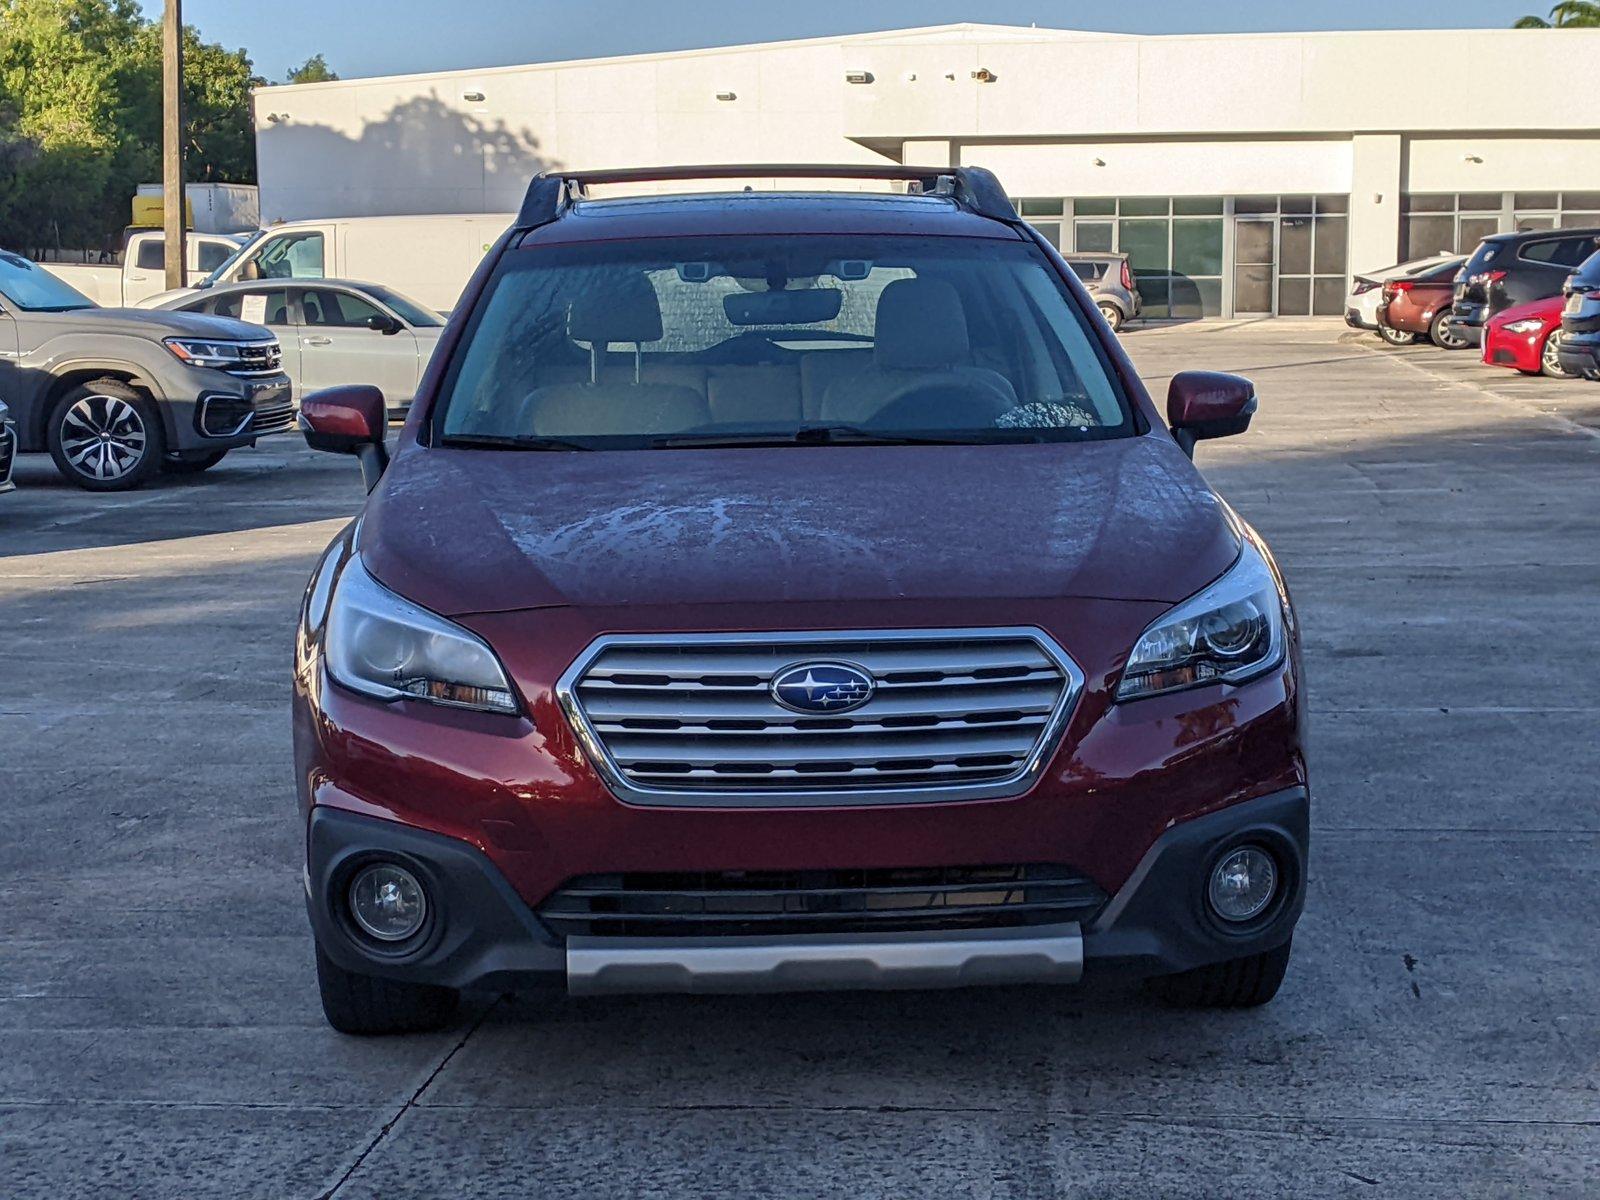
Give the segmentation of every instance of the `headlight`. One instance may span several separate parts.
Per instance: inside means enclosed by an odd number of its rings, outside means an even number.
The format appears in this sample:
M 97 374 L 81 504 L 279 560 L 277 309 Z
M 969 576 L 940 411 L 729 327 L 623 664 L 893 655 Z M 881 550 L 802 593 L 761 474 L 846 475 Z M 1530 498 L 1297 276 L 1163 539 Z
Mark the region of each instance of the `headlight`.
M 241 344 L 235 342 L 180 338 L 166 338 L 163 343 L 171 353 L 185 364 L 201 368 L 222 369 L 239 368 L 243 360 Z
M 1540 319 L 1529 318 L 1521 319 L 1505 324 L 1503 328 L 1505 332 L 1520 334 L 1536 332 L 1543 327 L 1543 323 Z
M 1119 702 L 1216 682 L 1241 682 L 1276 666 L 1284 655 L 1284 598 L 1268 563 L 1249 538 L 1243 538 L 1240 557 L 1225 575 L 1192 598 L 1179 604 L 1146 629 L 1134 647 L 1116 694 Z
M 384 700 L 408 697 L 446 705 L 514 715 L 519 709 L 504 670 L 488 646 L 471 632 L 396 595 L 371 578 L 354 555 L 339 575 L 328 616 L 324 646 L 328 672 L 341 686 Z

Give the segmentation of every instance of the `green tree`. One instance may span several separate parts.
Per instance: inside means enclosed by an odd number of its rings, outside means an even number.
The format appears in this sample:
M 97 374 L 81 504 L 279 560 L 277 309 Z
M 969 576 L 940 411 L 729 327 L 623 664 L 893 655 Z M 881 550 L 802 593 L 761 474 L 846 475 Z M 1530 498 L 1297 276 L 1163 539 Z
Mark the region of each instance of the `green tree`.
M 286 82 L 292 84 L 315 83 L 339 80 L 339 76 L 329 67 L 323 55 L 319 53 L 310 57 L 301 65 L 290 70 L 286 76 Z
M 1548 19 L 1533 15 L 1524 16 L 1514 23 L 1516 28 L 1600 27 L 1600 3 L 1593 0 L 1564 0 L 1551 8 Z
M 145 18 L 134 0 L 0 0 L 0 244 L 22 249 L 111 247 L 117 243 L 136 184 L 160 179 L 161 53 L 159 25 Z M 185 28 L 186 174 L 190 180 L 248 182 L 254 180 L 254 143 L 248 90 L 255 83 L 246 52 L 201 42 L 193 28 Z

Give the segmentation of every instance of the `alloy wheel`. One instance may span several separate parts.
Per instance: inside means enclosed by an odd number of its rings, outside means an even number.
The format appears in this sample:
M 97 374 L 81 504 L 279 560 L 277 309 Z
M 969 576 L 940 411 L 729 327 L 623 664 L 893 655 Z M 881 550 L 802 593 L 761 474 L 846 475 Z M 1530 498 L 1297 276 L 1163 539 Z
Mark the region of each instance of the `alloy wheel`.
M 1571 378 L 1571 374 L 1562 367 L 1559 357 L 1561 330 L 1557 329 L 1548 336 L 1541 351 L 1541 366 L 1546 375 L 1559 378 Z
M 80 398 L 67 409 L 61 420 L 60 439 L 63 455 L 73 468 L 89 478 L 104 481 L 119 480 L 137 469 L 147 452 L 148 434 L 143 416 L 133 404 L 121 397 L 92 394 Z
M 1465 349 L 1468 345 L 1467 340 L 1458 333 L 1453 317 L 1447 315 L 1440 318 L 1437 328 L 1437 339 L 1440 345 L 1449 349 Z

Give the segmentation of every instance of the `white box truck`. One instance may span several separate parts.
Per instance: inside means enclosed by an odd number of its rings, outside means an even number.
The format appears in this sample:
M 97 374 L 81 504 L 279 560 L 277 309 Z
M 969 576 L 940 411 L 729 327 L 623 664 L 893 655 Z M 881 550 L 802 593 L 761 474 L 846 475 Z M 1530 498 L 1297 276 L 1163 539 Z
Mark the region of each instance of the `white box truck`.
M 333 218 L 287 222 L 259 231 L 243 250 L 191 288 L 148 296 L 139 305 L 152 306 L 211 285 L 259 279 L 310 279 L 333 278 L 386 285 L 445 313 L 455 307 L 463 287 L 491 244 L 512 224 L 514 213 Z

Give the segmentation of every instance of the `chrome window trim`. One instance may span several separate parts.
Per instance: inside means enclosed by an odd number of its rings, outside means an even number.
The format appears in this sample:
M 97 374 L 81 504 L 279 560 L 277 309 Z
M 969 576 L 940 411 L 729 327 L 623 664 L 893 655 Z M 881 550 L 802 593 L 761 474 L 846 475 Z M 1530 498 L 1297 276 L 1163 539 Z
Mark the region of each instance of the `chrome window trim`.
M 1072 713 L 1084 690 L 1085 676 L 1071 656 L 1046 631 L 1033 626 L 782 631 L 778 632 L 602 634 L 594 639 L 561 675 L 555 686 L 556 699 L 588 759 L 613 795 L 623 802 L 648 807 L 727 808 L 793 808 L 904 805 L 1012 798 L 1032 788 L 1059 747 Z M 1003 778 L 979 783 L 823 790 L 691 790 L 646 786 L 630 781 L 607 749 L 577 698 L 577 684 L 599 655 L 614 647 L 680 645 L 709 646 L 941 640 L 1030 639 L 1060 668 L 1066 681 L 1042 732 L 1021 769 Z

